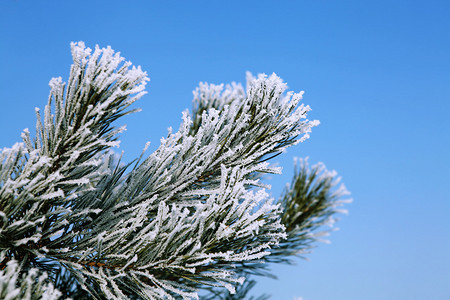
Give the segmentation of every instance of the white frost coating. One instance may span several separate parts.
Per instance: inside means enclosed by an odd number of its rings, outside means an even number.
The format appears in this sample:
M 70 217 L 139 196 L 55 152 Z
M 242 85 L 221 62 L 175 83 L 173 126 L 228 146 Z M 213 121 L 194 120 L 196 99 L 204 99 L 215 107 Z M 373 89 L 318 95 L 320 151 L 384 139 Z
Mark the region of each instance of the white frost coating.
M 52 240 L 55 238 L 59 237 L 63 234 L 65 230 L 63 229 L 60 230 L 55 232 L 51 234 L 48 238 Z
M 29 242 L 33 242 L 35 243 L 39 241 L 42 236 L 42 234 L 36 234 L 30 237 L 14 241 L 14 245 L 17 246 L 23 245 L 28 243 Z
M 67 184 L 78 185 L 82 185 L 90 183 L 89 179 L 87 178 L 79 178 L 81 179 L 69 180 L 59 182 L 59 184 Z
M 57 191 L 41 196 L 41 198 L 45 200 L 50 199 L 61 197 L 61 198 L 65 196 L 63 190 L 59 189 Z

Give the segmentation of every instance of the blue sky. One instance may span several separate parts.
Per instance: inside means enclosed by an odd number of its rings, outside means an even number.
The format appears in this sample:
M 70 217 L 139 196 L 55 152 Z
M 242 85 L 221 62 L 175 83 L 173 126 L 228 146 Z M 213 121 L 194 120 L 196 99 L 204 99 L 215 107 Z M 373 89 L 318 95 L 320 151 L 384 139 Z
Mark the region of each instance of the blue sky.
M 331 244 L 319 244 L 309 257 L 310 261 L 298 260 L 297 266 L 274 266 L 273 270 L 280 280 L 260 279 L 254 293 L 271 293 L 274 299 L 290 299 L 301 296 L 308 300 L 341 299 L 450 299 L 450 193 L 449 189 L 450 145 L 450 3 L 446 1 L 134 1 L 42 1 L 2 0 L 0 6 L 0 147 L 10 146 L 20 139 L 20 133 L 25 127 L 34 128 L 34 107 L 45 107 L 50 77 L 60 76 L 67 80 L 71 60 L 69 42 L 83 40 L 89 47 L 108 45 L 148 72 L 151 79 L 147 94 L 136 104 L 144 110 L 121 121 L 129 126 L 123 135 L 121 147 L 128 161 L 139 155 L 146 141 L 151 141 L 154 150 L 169 126 L 178 127 L 182 110 L 191 107 L 192 91 L 200 81 L 215 83 L 245 81 L 245 71 L 275 73 L 282 77 L 293 91 L 305 90 L 304 102 L 312 107 L 311 118 L 321 120 L 321 126 L 314 128 L 310 140 L 289 150 L 278 162 L 284 167 L 284 175 L 272 177 L 272 193 L 276 198 L 292 174 L 293 156 L 309 156 L 312 163 L 322 161 L 341 175 L 354 200 L 347 208 L 351 212 L 338 223 L 341 230 L 331 234 Z

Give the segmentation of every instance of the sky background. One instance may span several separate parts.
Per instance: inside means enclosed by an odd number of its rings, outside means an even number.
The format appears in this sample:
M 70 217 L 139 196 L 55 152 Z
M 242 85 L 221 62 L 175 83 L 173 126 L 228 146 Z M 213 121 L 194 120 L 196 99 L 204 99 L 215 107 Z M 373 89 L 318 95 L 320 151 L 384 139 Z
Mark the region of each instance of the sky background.
M 273 299 L 293 299 L 300 296 L 306 300 L 411 299 L 450 299 L 450 135 L 450 1 L 444 1 L 175 1 L 45 1 L 0 0 L 0 147 L 8 147 L 19 141 L 21 130 L 35 127 L 34 107 L 43 108 L 47 101 L 50 78 L 60 76 L 67 80 L 71 62 L 70 41 L 84 41 L 89 47 L 110 45 L 127 59 L 147 71 L 151 79 L 147 94 L 135 105 L 144 111 L 122 119 L 117 125 L 127 124 L 128 131 L 123 134 L 121 147 L 128 162 L 138 156 L 147 141 L 151 141 L 154 150 L 170 125 L 178 129 L 182 110 L 191 107 L 192 91 L 200 81 L 214 83 L 245 82 L 245 71 L 270 74 L 274 72 L 284 79 L 293 91 L 305 90 L 303 102 L 313 107 L 309 118 L 321 120 L 321 126 L 314 128 L 309 140 L 288 150 L 277 162 L 285 168 L 282 176 L 272 176 L 272 195 L 277 198 L 292 175 L 293 157 L 309 156 L 311 164 L 321 161 L 341 175 L 354 200 L 347 208 L 350 214 L 341 216 L 340 229 L 330 236 L 331 244 L 319 244 L 307 261 L 298 259 L 296 266 L 274 266 L 273 270 L 280 280 L 259 278 L 253 294 L 269 293 Z

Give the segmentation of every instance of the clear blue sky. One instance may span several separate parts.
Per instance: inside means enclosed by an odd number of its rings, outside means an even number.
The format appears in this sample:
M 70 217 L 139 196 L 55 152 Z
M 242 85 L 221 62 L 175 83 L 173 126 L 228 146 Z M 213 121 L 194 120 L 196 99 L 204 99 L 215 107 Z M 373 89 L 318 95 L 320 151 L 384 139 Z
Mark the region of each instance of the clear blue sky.
M 299 260 L 297 266 L 272 268 L 280 280 L 261 279 L 254 293 L 271 293 L 274 299 L 293 299 L 296 295 L 308 300 L 410 299 L 450 299 L 450 116 L 450 2 L 445 1 L 171 1 L 46 1 L 0 0 L 0 147 L 10 146 L 20 139 L 20 133 L 25 127 L 34 128 L 34 107 L 43 107 L 47 102 L 49 78 L 59 76 L 67 80 L 71 59 L 69 42 L 83 40 L 89 47 L 110 45 L 129 60 L 147 70 L 151 79 L 147 93 L 136 106 L 143 108 L 143 112 L 128 117 L 119 124 L 128 123 L 128 131 L 123 134 L 121 147 L 128 161 L 138 155 L 148 139 L 154 150 L 169 126 L 178 127 L 182 110 L 191 106 L 192 92 L 199 81 L 218 83 L 245 80 L 245 71 L 275 73 L 282 77 L 293 91 L 305 90 L 304 102 L 312 107 L 311 117 L 322 121 L 306 142 L 291 149 L 279 161 L 285 170 L 283 175 L 272 177 L 273 193 L 276 198 L 292 173 L 292 158 L 309 156 L 311 162 L 323 161 L 329 168 L 337 170 L 354 198 L 354 203 L 347 207 L 351 213 L 338 223 L 341 230 L 331 234 L 331 244 L 319 244 L 307 261 Z

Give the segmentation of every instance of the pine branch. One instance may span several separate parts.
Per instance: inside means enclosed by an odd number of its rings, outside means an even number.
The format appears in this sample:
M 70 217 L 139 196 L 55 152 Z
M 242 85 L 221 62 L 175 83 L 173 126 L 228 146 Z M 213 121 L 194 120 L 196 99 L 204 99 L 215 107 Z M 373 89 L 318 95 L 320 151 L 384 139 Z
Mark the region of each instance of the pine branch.
M 313 247 L 313 243 L 317 241 L 327 242 L 327 240 L 322 240 L 321 237 L 328 235 L 328 231 L 316 231 L 320 228 L 327 226 L 332 227 L 337 220 L 335 215 L 339 213 L 347 213 L 347 211 L 340 208 L 346 203 L 350 203 L 351 199 L 344 200 L 341 198 L 349 194 L 349 193 L 343 184 L 339 185 L 340 180 L 335 171 L 328 171 L 322 163 L 309 167 L 307 160 L 300 159 L 300 165 L 295 167 L 295 171 L 291 186 L 286 187 L 284 194 L 280 199 L 282 207 L 281 221 L 286 228 L 287 238 L 278 248 L 274 249 L 272 255 L 266 258 L 268 262 L 275 262 L 292 263 L 289 257 L 296 256 L 302 256 L 307 253 Z
M 162 140 L 162 145 L 128 176 L 120 189 L 113 196 L 119 200 L 102 199 L 103 203 L 125 203 L 130 209 L 109 209 L 103 209 L 95 221 L 99 229 L 93 229 L 85 239 L 92 240 L 88 253 L 99 253 L 96 238 L 100 232 L 106 232 L 102 242 L 103 260 L 112 260 L 108 256 L 122 255 L 123 259 L 114 265 L 124 265 L 137 256 L 134 266 L 143 270 L 152 268 L 151 274 L 140 271 L 139 276 L 152 280 L 162 294 L 172 283 L 172 292 L 181 293 L 176 282 L 158 282 L 153 269 L 160 269 L 176 278 L 191 280 L 193 289 L 199 284 L 224 285 L 233 290 L 233 284 L 242 280 L 234 277 L 232 270 L 237 262 L 259 259 L 270 253 L 266 249 L 277 244 L 284 234 L 278 219 L 278 208 L 272 204 L 263 190 L 254 193 L 247 190 L 246 185 L 258 183 L 247 179 L 249 175 L 258 172 L 280 172 L 265 163 L 261 164 L 257 160 L 274 151 L 280 151 L 293 142 L 298 135 L 307 133 L 316 123 L 307 121 L 299 122 L 310 108 L 302 106 L 294 110 L 301 95 L 282 96 L 285 86 L 279 78 L 261 76 L 250 84 L 247 97 L 223 107 L 222 112 L 212 108 L 202 114 L 202 121 L 198 129 L 193 131 L 192 122 L 187 112 L 183 113 L 183 121 L 178 132 L 169 134 L 167 138 Z M 111 218 L 124 221 L 110 228 Z M 145 282 L 139 282 L 138 290 L 145 286 Z M 125 218 L 120 214 L 136 213 Z M 259 140 L 261 145 L 255 144 L 255 137 Z M 106 235 L 115 235 L 106 241 Z M 142 217 L 137 216 L 138 211 L 142 211 Z M 130 228 L 137 233 L 130 234 Z M 259 211 L 254 209 L 260 204 Z
M 156 151 L 143 160 L 139 159 L 131 170 L 106 150 L 118 144 L 117 135 L 122 129 L 115 129 L 111 123 L 134 110 L 126 110 L 142 94 L 147 79 L 146 73 L 126 62 L 109 48 L 92 51 L 81 43 L 72 44 L 73 63 L 67 86 L 60 78 L 50 81 L 51 91 L 42 121 L 37 109 L 36 138 L 33 142 L 27 129 L 22 136 L 25 143 L 0 151 L 0 269 L 9 274 L 17 261 L 24 266 L 23 276 L 33 276 L 34 269 L 50 274 L 46 280 L 60 290 L 59 295 L 66 297 L 92 297 L 96 299 L 198 299 L 198 290 L 205 289 L 216 295 L 224 287 L 229 291 L 225 299 L 236 299 L 245 295 L 254 283 L 242 284 L 248 274 L 271 276 L 262 262 L 287 262 L 287 256 L 300 253 L 315 237 L 311 233 L 336 211 L 333 206 L 340 195 L 330 194 L 334 174 L 316 178 L 320 170 L 315 168 L 310 175 L 305 167 L 295 178 L 293 188 L 288 190 L 280 203 L 274 202 L 264 189 L 270 187 L 260 181 L 263 173 L 280 173 L 281 169 L 269 165 L 268 161 L 290 146 L 308 139 L 310 129 L 319 123 L 305 119 L 310 107 L 299 103 L 303 94 L 285 93 L 286 85 L 277 75 L 253 77 L 248 73 L 246 91 L 238 84 L 223 86 L 203 84 L 194 92 L 193 113 L 185 112 L 178 132 L 170 130 Z M 9 275 L 6 290 L 15 290 L 21 282 Z
M 38 257 L 52 256 L 52 252 L 61 250 L 48 248 L 56 244 L 54 236 L 70 236 L 72 220 L 84 214 L 87 219 L 89 214 L 99 212 L 95 209 L 80 210 L 76 205 L 77 196 L 93 188 L 102 172 L 109 172 L 102 164 L 109 154 L 105 154 L 105 150 L 117 144 L 115 135 L 124 129 L 115 130 L 110 125 L 113 120 L 132 111 L 124 110 L 143 95 L 147 75 L 138 68 L 129 69 L 130 63 L 125 63 L 116 71 L 123 58 L 109 49 L 96 49 L 93 53 L 81 43 L 71 45 L 74 60 L 67 90 L 59 77 L 50 81 L 51 92 L 42 123 L 38 108 L 36 112 L 38 118 L 36 128 L 37 136 L 33 143 L 27 128 L 22 135 L 25 144 L 17 144 L 9 149 L 3 149 L 0 154 L 0 205 L 1 215 L 0 250 L 5 250 L 6 255 L 0 262 L 0 270 L 13 258 L 22 259 L 26 258 L 33 264 L 38 265 Z M 50 112 L 54 106 L 55 116 Z

